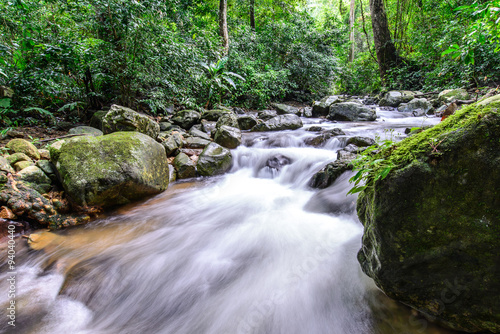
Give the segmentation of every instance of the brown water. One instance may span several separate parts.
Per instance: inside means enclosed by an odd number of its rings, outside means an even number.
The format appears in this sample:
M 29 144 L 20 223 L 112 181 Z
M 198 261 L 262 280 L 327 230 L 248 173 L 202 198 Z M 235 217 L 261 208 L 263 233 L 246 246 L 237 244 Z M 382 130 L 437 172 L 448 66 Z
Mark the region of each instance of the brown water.
M 0 329 L 8 333 L 134 334 L 139 333 L 206 334 L 335 334 L 452 333 L 431 324 L 406 307 L 386 298 L 361 271 L 356 259 L 363 229 L 354 213 L 355 196 L 346 196 L 349 187 L 347 174 L 326 190 L 319 191 L 307 188 L 309 178 L 328 162 L 336 158 L 336 150 L 342 146 L 342 140 L 333 139 L 324 149 L 306 148 L 302 141 L 313 134 L 302 130 L 288 132 L 245 135 L 246 145 L 233 151 L 233 170 L 224 176 L 171 185 L 168 191 L 148 201 L 121 209 L 108 217 L 85 226 L 55 233 L 41 232 L 31 237 L 29 251 L 25 240 L 18 240 L 17 298 L 16 329 L 10 328 L 4 317 Z M 342 124 L 323 123 L 324 128 L 341 127 L 350 135 L 364 134 L 372 137 L 388 128 L 401 129 L 435 121 L 413 118 L 401 118 L 401 114 L 385 112 L 379 122 Z M 279 154 L 288 157 L 291 163 L 278 171 L 266 167 L 267 160 Z M 0 294 L 0 304 L 4 310 L 8 302 L 6 294 Z M 6 291 L 6 276 L 1 274 L 0 291 Z

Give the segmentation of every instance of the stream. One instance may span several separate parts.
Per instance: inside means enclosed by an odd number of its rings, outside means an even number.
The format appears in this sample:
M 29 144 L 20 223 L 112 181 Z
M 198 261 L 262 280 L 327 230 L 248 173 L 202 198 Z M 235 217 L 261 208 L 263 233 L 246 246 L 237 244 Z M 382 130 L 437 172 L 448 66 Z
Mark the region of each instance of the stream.
M 346 173 L 327 189 L 319 190 L 307 187 L 311 176 L 337 157 L 336 151 L 345 145 L 345 139 L 333 138 L 322 149 L 305 146 L 304 140 L 317 134 L 305 130 L 314 125 L 326 129 L 341 128 L 347 135 L 399 139 L 404 138 L 404 129 L 438 123 L 438 118 L 414 117 L 392 110 L 378 110 L 378 121 L 354 123 L 345 122 L 333 123 L 318 119 L 303 119 L 304 127 L 298 130 L 262 133 L 243 133 L 243 144 L 233 151 L 233 167 L 229 173 L 220 177 L 194 179 L 172 183 L 167 191 L 149 200 L 122 208 L 107 217 L 83 226 L 41 235 L 35 250 L 29 250 L 24 239 L 17 244 L 16 328 L 8 327 L 6 317 L 2 316 L 0 332 L 30 334 L 46 333 L 99 334 L 325 334 L 453 333 L 433 325 L 408 308 L 387 298 L 361 270 L 356 258 L 360 246 L 363 228 L 355 213 L 355 195 L 345 196 L 350 187 L 348 180 L 352 173 Z M 4 313 L 8 303 L 7 275 L 3 268 L 0 277 L 0 305 Z M 265 166 L 273 158 L 285 163 L 278 169 Z

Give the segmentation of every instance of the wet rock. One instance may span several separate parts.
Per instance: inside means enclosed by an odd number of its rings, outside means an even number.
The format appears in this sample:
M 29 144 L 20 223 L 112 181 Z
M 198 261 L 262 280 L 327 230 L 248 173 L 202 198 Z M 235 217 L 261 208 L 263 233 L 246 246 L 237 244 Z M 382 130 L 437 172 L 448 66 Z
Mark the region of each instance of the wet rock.
M 324 129 L 320 126 L 311 126 L 310 128 L 306 129 L 306 131 L 317 132 L 319 132 L 323 130 Z
M 455 101 L 456 100 L 468 100 L 470 97 L 468 93 L 465 89 L 451 89 L 442 91 L 438 96 L 438 100 L 442 102 L 447 104 Z
M 195 164 L 189 157 L 189 156 L 184 153 L 179 153 L 176 157 L 173 163 L 174 166 L 177 173 L 177 177 L 178 179 L 182 179 L 191 178 L 196 176 L 196 168 Z
M 328 164 L 321 170 L 315 174 L 314 174 L 309 183 L 309 186 L 313 188 L 322 189 L 326 188 L 333 184 L 337 179 L 339 177 L 345 172 L 353 168 L 351 164 L 347 161 L 341 160 L 337 160 Z
M 106 135 L 114 132 L 135 131 L 146 135 L 154 139 L 157 138 L 160 131 L 159 125 L 145 115 L 140 114 L 132 109 L 116 105 L 112 105 L 108 113 L 103 118 L 103 131 Z
M 183 110 L 178 112 L 174 118 L 172 118 L 172 122 L 182 128 L 187 130 L 200 121 L 201 117 L 200 113 L 196 111 L 192 110 Z
M 211 141 L 198 137 L 190 137 L 185 139 L 184 144 L 183 146 L 189 148 L 194 149 L 203 148 L 208 145 Z
M 103 128 L 103 119 L 109 110 L 101 110 L 103 111 L 98 111 L 94 113 L 91 119 L 90 124 L 91 127 L 102 130 Z
M 379 102 L 379 105 L 382 106 L 397 107 L 402 103 L 407 103 L 411 101 L 417 93 L 416 92 L 406 91 L 388 91 L 384 96 Z
M 222 127 L 223 126 L 227 126 L 235 128 L 239 128 L 238 120 L 237 116 L 233 113 L 232 112 L 230 113 L 226 113 L 221 116 L 218 120 L 216 124 L 216 129 L 218 129 Z
M 330 106 L 335 103 L 341 102 L 341 101 L 340 97 L 335 95 L 336 96 L 327 96 L 320 100 L 321 101 L 317 101 L 313 104 L 312 111 L 312 117 L 315 117 L 326 116 L 329 114 Z
M 376 120 L 376 112 L 372 109 L 366 106 L 353 102 L 344 102 L 340 103 L 331 105 L 329 114 L 327 118 L 331 120 L 342 121 L 355 121 L 353 122 L 362 121 L 372 121 Z
M 203 131 L 195 128 L 193 126 L 189 132 L 190 135 L 194 137 L 197 137 L 210 141 L 211 139 L 210 135 Z
M 197 169 L 199 174 L 203 176 L 210 176 L 219 175 L 224 173 L 229 170 L 232 164 L 232 157 L 231 152 L 227 149 L 217 144 L 212 142 L 206 147 L 200 155 L 197 164 Z
M 69 130 L 68 134 L 70 135 L 79 134 L 86 134 L 94 136 L 99 136 L 103 135 L 103 132 L 100 130 L 93 127 L 87 126 L 79 126 Z
M 164 191 L 168 185 L 168 174 L 167 159 L 164 147 L 148 136 L 138 132 L 116 132 L 111 134 L 98 137 L 87 136 L 70 138 L 58 146 L 50 145 L 51 162 L 56 166 L 60 180 L 66 192 L 78 205 L 107 207 L 124 204 Z
M 432 105 L 424 98 L 416 98 L 411 100 L 411 101 L 407 103 L 403 103 L 398 107 L 398 111 L 401 112 L 405 112 L 412 113 L 414 116 L 419 117 L 417 116 L 422 116 L 431 112 L 433 112 L 434 109 Z
M 16 175 L 16 179 L 24 182 L 30 185 L 34 189 L 42 194 L 46 193 L 50 190 L 52 181 L 41 169 L 35 166 L 30 166 L 23 169 Z
M 7 143 L 6 148 L 15 153 L 23 153 L 27 155 L 29 157 L 35 160 L 39 160 L 40 159 L 40 155 L 36 147 L 31 143 L 30 142 L 23 139 L 13 139 Z
M 281 170 L 281 168 L 292 163 L 291 159 L 283 155 L 279 154 L 267 160 L 266 165 L 268 167 L 277 170 Z
M 338 156 L 337 159 L 340 160 L 349 162 L 355 159 L 359 150 L 357 146 L 353 144 L 348 144 L 345 148 L 340 150 L 337 152 Z
M 218 144 L 222 146 L 230 149 L 234 149 L 241 144 L 241 131 L 237 128 L 232 127 L 223 125 L 216 132 L 214 137 L 214 141 Z
M 301 109 L 290 105 L 278 103 L 272 103 L 272 105 L 276 110 L 278 114 L 293 114 L 299 116 L 303 115 L 302 114 L 302 110 Z
M 13 167 L 12 169 L 10 162 L 5 158 L 6 157 L 1 156 L 0 157 L 0 171 L 3 171 L 7 173 L 14 173 Z
M 321 147 L 325 145 L 330 139 L 334 137 L 332 134 L 325 133 L 315 137 L 305 139 L 305 141 L 304 141 L 306 145 L 316 147 Z
M 213 121 L 217 122 L 218 121 L 220 117 L 229 112 L 229 113 L 233 113 L 229 110 L 215 109 L 213 110 L 208 110 L 203 112 L 201 116 L 201 118 L 206 120 L 209 121 Z
M 368 137 L 356 136 L 348 139 L 346 145 L 352 144 L 358 147 L 365 147 L 370 146 L 375 144 L 375 140 Z
M 168 156 L 177 154 L 177 150 L 181 148 L 182 147 L 184 143 L 184 139 L 180 133 L 176 131 L 174 131 L 161 143 L 164 147 Z
M 258 121 L 256 117 L 253 115 L 247 114 L 249 115 L 243 115 L 238 117 L 238 121 L 239 127 L 241 130 L 249 130 L 256 125 L 257 125 Z
M 472 105 L 463 109 L 431 129 L 422 132 L 402 141 L 389 157 L 396 166 L 388 175 L 360 193 L 357 205 L 358 215 L 365 228 L 360 252 L 358 258 L 364 272 L 390 297 L 410 306 L 449 327 L 468 332 L 500 332 L 500 301 L 498 294 L 500 283 L 499 257 L 500 251 L 500 172 L 500 117 L 497 104 L 483 106 Z M 437 153 L 428 143 L 432 138 L 440 142 Z M 404 153 L 412 152 L 412 159 L 404 159 Z
M 263 123 L 257 125 L 252 128 L 252 131 L 273 131 L 290 130 L 294 130 L 299 128 L 303 126 L 302 120 L 297 116 L 292 114 L 283 115 L 277 116 L 268 120 Z
M 14 163 L 13 166 L 16 172 L 18 172 L 28 167 L 33 166 L 34 166 L 34 163 L 31 161 L 21 161 Z
M 368 96 L 369 97 L 365 97 L 362 101 L 363 104 L 366 105 L 376 105 L 378 103 L 378 99 L 377 98 Z
M 168 165 L 169 173 L 169 178 L 170 182 L 174 182 L 177 178 L 177 174 L 174 166 L 170 164 Z
M 325 133 L 332 134 L 330 135 L 337 136 L 344 136 L 346 135 L 342 129 L 338 128 L 333 128 L 335 129 L 325 131 Z
M 305 107 L 303 110 L 303 116 L 305 117 L 309 117 L 307 118 L 313 117 L 312 111 L 312 107 Z
M 265 121 L 269 120 L 279 115 L 278 114 L 275 110 L 263 110 L 258 113 L 258 119 Z
M 216 126 L 216 122 L 203 120 L 201 122 L 202 127 L 202 131 L 203 131 L 208 134 L 211 135 L 211 133 L 215 130 Z

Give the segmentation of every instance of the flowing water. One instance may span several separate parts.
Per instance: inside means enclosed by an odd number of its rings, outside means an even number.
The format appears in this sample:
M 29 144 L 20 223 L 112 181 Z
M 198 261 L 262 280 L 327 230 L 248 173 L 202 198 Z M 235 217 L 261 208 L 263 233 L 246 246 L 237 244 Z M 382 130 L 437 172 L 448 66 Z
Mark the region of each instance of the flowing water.
M 316 134 L 305 130 L 314 124 L 329 129 L 339 126 L 349 135 L 400 137 L 405 128 L 436 123 L 436 119 L 407 117 L 395 111 L 379 111 L 379 120 L 368 123 L 332 123 L 314 119 L 304 119 L 305 127 L 295 131 L 244 134 L 244 145 L 233 151 L 233 169 L 225 176 L 174 183 L 165 193 L 145 202 L 119 210 L 109 217 L 84 226 L 56 233 L 42 233 L 35 246 L 38 250 L 28 250 L 23 241 L 18 241 L 17 266 L 16 329 L 9 327 L 5 316 L 1 320 L 0 331 L 11 333 L 132 334 L 144 333 L 207 334 L 328 334 L 449 333 L 430 324 L 405 307 L 386 298 L 361 271 L 355 258 L 361 242 L 362 227 L 354 212 L 355 196 L 346 196 L 349 186 L 347 173 L 325 191 L 308 188 L 310 177 L 327 163 L 336 159 L 336 151 L 345 145 L 345 140 L 333 138 L 321 149 L 306 147 L 303 140 Z M 271 158 L 285 163 L 280 170 L 266 166 Z M 6 275 L 1 273 L 0 292 L 7 291 Z M 7 295 L 2 292 L 0 298 L 2 310 L 7 307 Z

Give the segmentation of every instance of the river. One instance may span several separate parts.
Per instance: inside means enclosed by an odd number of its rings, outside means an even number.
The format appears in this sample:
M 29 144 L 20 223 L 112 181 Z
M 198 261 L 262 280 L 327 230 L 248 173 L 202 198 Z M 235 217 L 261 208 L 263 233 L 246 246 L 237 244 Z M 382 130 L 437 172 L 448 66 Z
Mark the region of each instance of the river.
M 322 149 L 305 146 L 304 140 L 316 134 L 305 130 L 314 125 L 326 129 L 341 128 L 348 135 L 401 139 L 405 128 L 438 123 L 438 118 L 411 117 L 393 110 L 378 110 L 379 118 L 374 122 L 352 123 L 345 122 L 333 123 L 318 119 L 303 119 L 304 127 L 298 130 L 266 133 L 244 133 L 244 144 L 233 151 L 233 168 L 224 176 L 172 183 L 166 192 L 146 201 L 120 209 L 107 217 L 82 226 L 55 233 L 41 233 L 34 250 L 29 250 L 23 241 L 17 242 L 16 329 L 7 326 L 5 316 L 0 325 L 0 333 L 140 334 L 337 334 L 452 333 L 431 324 L 409 309 L 385 297 L 362 272 L 356 259 L 363 229 L 355 214 L 355 195 L 347 196 L 349 172 L 326 190 L 309 189 L 308 183 L 312 175 L 337 157 L 336 151 L 345 145 L 345 140 L 333 138 Z M 289 162 L 279 170 L 265 166 L 270 157 Z M 0 291 L 8 291 L 6 273 L 0 276 Z M 3 292 L 0 296 L 0 304 L 5 311 L 8 300 Z

